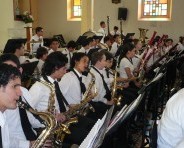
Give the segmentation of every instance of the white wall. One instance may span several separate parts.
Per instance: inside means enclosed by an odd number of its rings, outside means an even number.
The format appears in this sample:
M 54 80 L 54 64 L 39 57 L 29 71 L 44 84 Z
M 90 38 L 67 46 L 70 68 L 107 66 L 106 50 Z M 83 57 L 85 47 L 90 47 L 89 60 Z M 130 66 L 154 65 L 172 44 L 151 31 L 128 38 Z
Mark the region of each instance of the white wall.
M 81 26 L 81 22 L 79 21 L 67 21 L 67 0 L 39 0 L 38 13 L 39 13 L 38 18 L 38 25 L 42 26 L 44 28 L 45 36 L 50 37 L 51 37 L 56 34 L 62 34 L 64 37 L 66 41 L 72 39 L 76 40 L 77 38 L 80 34 Z
M 109 14 L 110 18 L 110 27 L 112 31 L 112 29 L 114 25 L 120 26 L 118 19 L 117 21 L 118 13 L 118 8 L 120 7 L 124 7 L 128 8 L 128 14 L 127 19 L 123 24 L 123 30 L 125 33 L 130 32 L 134 32 L 136 33 L 135 37 L 139 37 L 139 32 L 138 28 L 142 28 L 149 29 L 148 33 L 147 34 L 148 37 L 151 37 L 153 31 L 157 31 L 158 35 L 162 36 L 162 34 L 167 34 L 176 41 L 177 41 L 179 36 L 184 34 L 184 30 L 183 28 L 184 24 L 184 20 L 183 16 L 184 12 L 183 5 L 184 7 L 184 1 L 182 0 L 173 0 L 172 19 L 171 21 L 163 22 L 153 22 L 147 21 L 149 22 L 142 21 L 138 21 L 137 19 L 138 5 L 138 0 L 121 0 L 121 4 L 113 4 L 112 5 L 111 0 L 94 0 L 94 28 L 95 30 L 99 28 L 99 22 L 102 20 L 106 21 L 106 18 Z

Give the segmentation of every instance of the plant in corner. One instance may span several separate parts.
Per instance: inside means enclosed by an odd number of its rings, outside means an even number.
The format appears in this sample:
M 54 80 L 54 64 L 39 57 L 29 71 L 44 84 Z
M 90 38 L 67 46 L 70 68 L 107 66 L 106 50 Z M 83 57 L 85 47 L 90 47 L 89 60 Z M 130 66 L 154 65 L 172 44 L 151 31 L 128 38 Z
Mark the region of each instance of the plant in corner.
M 27 11 L 25 11 L 22 15 L 22 20 L 25 24 L 34 22 L 33 16 Z

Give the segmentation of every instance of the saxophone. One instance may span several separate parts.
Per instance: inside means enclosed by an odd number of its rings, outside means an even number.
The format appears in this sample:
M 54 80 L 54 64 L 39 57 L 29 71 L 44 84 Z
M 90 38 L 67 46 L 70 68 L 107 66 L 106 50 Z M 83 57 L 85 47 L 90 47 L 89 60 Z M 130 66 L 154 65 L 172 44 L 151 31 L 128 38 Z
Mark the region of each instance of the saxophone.
M 91 94 L 91 90 L 94 85 L 95 87 L 95 79 L 96 81 L 94 74 L 90 72 L 88 73 L 91 74 L 92 78 L 90 83 L 85 93 L 84 94 L 83 98 L 80 104 L 78 104 L 73 107 L 69 108 L 69 110 L 63 114 L 65 115 L 67 119 L 69 119 L 75 115 L 80 113 L 82 115 L 86 115 L 87 113 L 85 109 L 86 105 L 96 96 L 97 96 L 97 89 L 98 88 L 94 87 L 94 94 Z M 90 107 L 92 106 L 90 106 L 88 107 L 91 109 L 94 109 Z
M 43 145 L 45 141 L 51 134 L 51 133 L 56 126 L 57 124 L 57 122 L 54 116 L 55 115 L 53 115 L 49 112 L 38 112 L 32 108 L 27 104 L 24 102 L 19 100 L 18 103 L 18 105 L 19 107 L 29 111 L 30 112 L 35 115 L 40 117 L 43 121 L 42 123 L 44 124 L 46 128 L 45 128 L 35 142 L 32 146 L 31 148 L 41 148 Z

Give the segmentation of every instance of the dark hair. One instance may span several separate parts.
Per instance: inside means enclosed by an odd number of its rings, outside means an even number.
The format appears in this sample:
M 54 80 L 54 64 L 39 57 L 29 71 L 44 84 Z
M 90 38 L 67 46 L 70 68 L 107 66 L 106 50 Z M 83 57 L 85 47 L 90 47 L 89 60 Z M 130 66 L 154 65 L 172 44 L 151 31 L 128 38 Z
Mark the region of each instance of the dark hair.
M 76 61 L 80 61 L 83 57 L 88 56 L 84 53 L 80 52 L 76 53 L 74 53 L 72 59 L 71 60 L 70 67 L 71 69 L 75 67 Z
M 59 43 L 58 39 L 56 38 L 52 38 L 50 41 L 50 45 L 54 42 L 58 42 Z
M 121 35 L 116 34 L 112 37 L 115 39 Z
M 114 26 L 114 31 L 116 28 L 116 30 L 120 29 L 116 26 Z
M 121 52 L 118 63 L 119 66 L 121 59 L 125 57 L 128 52 L 128 51 L 132 51 L 135 47 L 136 46 L 131 43 L 126 43 L 128 44 L 122 45 L 120 46 L 118 50 L 122 51 Z
M 91 37 L 87 38 L 87 39 L 89 43 L 92 42 L 93 42 L 93 37 Z
M 99 61 L 101 61 L 103 57 L 104 54 L 105 56 L 105 53 L 103 52 L 94 52 L 91 57 L 91 64 L 94 65 Z
M 49 76 L 55 72 L 55 70 L 57 70 L 59 68 L 63 67 L 67 64 L 68 60 L 66 56 L 59 51 L 55 51 L 57 52 L 51 52 L 53 53 L 49 54 L 43 66 L 42 71 L 42 75 L 46 75 Z
M 89 40 L 88 39 L 84 39 L 86 40 L 82 41 L 81 45 L 83 46 L 81 47 L 84 47 L 88 45 L 89 45 Z
M 182 43 L 184 39 L 184 37 L 182 36 L 179 37 L 179 42 Z
M 36 27 L 35 32 L 37 33 L 39 32 L 44 28 L 40 27 Z
M 133 41 L 135 46 L 136 45 L 137 45 L 140 40 L 139 39 L 134 39 Z
M 113 55 L 108 51 L 105 49 L 104 49 L 99 52 L 103 52 L 105 54 L 106 58 L 106 60 L 112 60 L 113 59 Z
M 106 23 L 103 21 L 101 21 L 100 23 L 100 27 L 101 26 Z
M 3 53 L 13 53 L 13 55 L 16 51 L 16 50 L 21 48 L 23 44 L 24 44 L 26 43 L 22 40 L 14 40 L 16 41 L 8 42 L 10 43 L 6 45 L 4 49 Z
M 36 58 L 39 59 L 43 57 L 43 55 L 47 54 L 48 52 L 46 48 L 44 47 L 39 47 L 37 50 L 36 54 Z
M 110 37 L 109 36 L 105 36 L 104 39 L 104 43 L 105 43 L 110 40 Z
M 76 48 L 77 46 L 76 42 L 72 40 L 68 42 L 67 47 L 68 48 Z
M 7 61 L 11 61 L 15 63 L 17 66 L 18 67 L 20 67 L 20 62 L 17 56 L 13 54 L 9 53 L 5 53 L 7 54 L 2 54 L 0 57 L 0 64 L 1 64 Z
M 17 78 L 21 78 L 21 76 L 20 72 L 17 68 L 12 66 L 13 65 L 4 64 L 0 64 L 0 86 L 6 87 L 5 86 L 10 82 L 8 81 L 13 80 Z

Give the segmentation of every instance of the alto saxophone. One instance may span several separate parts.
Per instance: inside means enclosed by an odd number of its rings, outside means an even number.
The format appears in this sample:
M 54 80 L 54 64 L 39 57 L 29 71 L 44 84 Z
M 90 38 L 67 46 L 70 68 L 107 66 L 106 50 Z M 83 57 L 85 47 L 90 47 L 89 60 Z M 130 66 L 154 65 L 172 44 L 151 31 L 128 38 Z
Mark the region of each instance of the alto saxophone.
M 86 105 L 96 96 L 97 96 L 97 89 L 95 85 L 95 79 L 96 81 L 94 74 L 90 72 L 88 73 L 91 74 L 92 78 L 91 77 L 91 81 L 85 93 L 84 94 L 83 98 L 80 104 L 76 105 L 73 107 L 69 108 L 69 110 L 63 114 L 65 115 L 67 119 L 69 119 L 75 115 L 81 113 L 79 114 L 85 115 L 87 114 L 85 110 Z M 95 93 L 91 94 L 91 90 L 93 86 L 95 86 L 94 88 L 94 92 Z M 89 107 L 91 107 L 90 105 Z
M 29 111 L 30 112 L 35 115 L 38 116 L 43 120 L 43 124 L 44 124 L 46 128 L 45 128 L 37 139 L 34 143 L 31 148 L 40 148 L 44 145 L 45 141 L 51 134 L 51 133 L 55 128 L 57 124 L 57 122 L 54 116 L 54 115 L 49 112 L 38 112 L 32 108 L 27 104 L 24 102 L 19 100 L 18 103 L 18 105 L 19 107 Z

